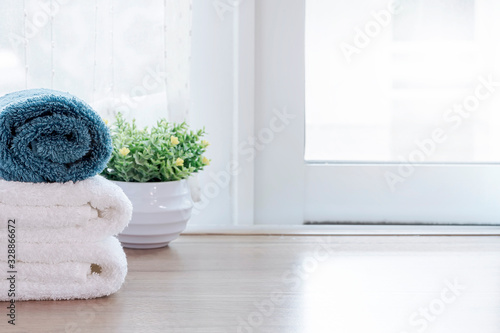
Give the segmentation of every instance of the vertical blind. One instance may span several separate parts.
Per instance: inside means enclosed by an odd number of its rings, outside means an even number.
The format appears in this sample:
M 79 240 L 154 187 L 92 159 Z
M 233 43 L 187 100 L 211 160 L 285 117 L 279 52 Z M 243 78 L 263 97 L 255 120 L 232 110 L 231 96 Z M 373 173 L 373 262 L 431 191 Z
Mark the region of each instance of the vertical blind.
M 191 0 L 151 0 L 143 1 L 121 0 L 73 0 L 4 0 L 0 13 L 0 94 L 28 88 L 51 88 L 69 92 L 87 101 L 104 116 L 111 116 L 114 112 L 121 111 L 126 115 L 135 117 L 145 125 L 160 117 L 167 117 L 171 120 L 178 121 L 187 118 L 189 113 L 189 67 L 191 43 Z

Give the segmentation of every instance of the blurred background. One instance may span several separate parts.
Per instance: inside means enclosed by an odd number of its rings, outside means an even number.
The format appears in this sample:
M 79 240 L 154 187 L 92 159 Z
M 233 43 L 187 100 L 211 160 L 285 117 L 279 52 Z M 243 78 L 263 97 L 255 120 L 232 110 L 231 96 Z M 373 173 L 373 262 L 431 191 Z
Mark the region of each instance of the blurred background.
M 500 218 L 496 205 L 500 192 L 493 184 L 500 180 L 500 100 L 498 94 L 499 25 L 500 3 L 492 0 L 354 0 L 350 2 L 325 0 L 91 0 L 5 0 L 0 15 L 0 94 L 28 88 L 46 87 L 70 92 L 88 102 L 105 118 L 112 119 L 116 111 L 138 119 L 139 125 L 150 125 L 162 116 L 171 121 L 188 121 L 193 128 L 207 128 L 211 165 L 198 178 L 201 201 L 197 205 L 190 226 L 241 227 L 259 225 L 298 225 L 310 222 L 346 224 L 359 223 L 450 223 L 495 224 Z

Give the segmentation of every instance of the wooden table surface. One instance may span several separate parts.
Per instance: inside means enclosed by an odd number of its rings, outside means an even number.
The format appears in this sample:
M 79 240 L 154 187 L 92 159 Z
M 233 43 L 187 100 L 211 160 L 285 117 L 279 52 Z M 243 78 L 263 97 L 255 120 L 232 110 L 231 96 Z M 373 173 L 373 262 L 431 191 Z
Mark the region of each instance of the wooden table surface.
M 32 333 L 55 332 L 222 332 L 393 333 L 500 333 L 500 237 L 432 237 L 264 236 L 183 236 L 167 248 L 152 250 L 126 250 L 129 263 L 129 273 L 125 284 L 119 292 L 109 297 L 92 300 L 25 302 L 17 303 L 17 326 L 7 325 L 7 316 L 1 315 L 0 332 L 27 332 Z M 0 305 L 6 314 L 6 302 Z

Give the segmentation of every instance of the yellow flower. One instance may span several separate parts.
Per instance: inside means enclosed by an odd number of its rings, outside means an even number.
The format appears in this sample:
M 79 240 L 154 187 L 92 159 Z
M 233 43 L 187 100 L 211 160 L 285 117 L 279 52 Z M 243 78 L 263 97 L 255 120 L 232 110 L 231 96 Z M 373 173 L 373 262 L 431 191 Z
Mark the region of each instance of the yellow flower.
M 209 164 L 210 166 L 210 160 L 208 158 L 204 157 L 203 156 L 202 161 L 203 164 L 208 166 Z
M 171 136 L 170 140 L 171 142 L 174 146 L 180 143 L 179 142 L 179 141 L 177 137 L 173 136 Z
M 175 160 L 175 165 L 178 166 L 183 166 L 184 162 L 184 160 L 180 158 L 177 158 L 176 162 Z
M 207 140 L 203 140 L 202 139 L 201 144 L 203 147 L 204 148 L 208 147 L 210 144 Z
M 108 125 L 109 122 L 108 119 L 103 119 L 103 120 L 106 126 L 107 125 Z
M 119 152 L 122 156 L 127 156 L 130 152 L 130 150 L 126 147 L 124 147 L 120 149 Z

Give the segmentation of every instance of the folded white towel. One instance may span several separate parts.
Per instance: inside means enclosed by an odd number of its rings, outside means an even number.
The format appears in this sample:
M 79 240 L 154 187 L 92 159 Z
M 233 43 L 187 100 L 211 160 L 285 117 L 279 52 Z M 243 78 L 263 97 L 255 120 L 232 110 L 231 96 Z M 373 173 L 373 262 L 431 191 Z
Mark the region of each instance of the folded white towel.
M 100 176 L 96 176 L 79 182 L 55 183 L 28 183 L 0 180 L 0 240 L 5 239 L 8 219 L 15 220 L 16 224 L 16 238 L 18 242 L 40 242 L 44 243 L 97 241 L 109 236 L 118 234 L 125 228 L 131 218 L 132 210 L 132 205 L 120 187 Z
M 16 243 L 16 262 L 14 268 L 15 273 L 8 273 L 7 250 L 7 245 L 5 241 L 1 242 L 0 255 L 1 278 L 0 283 L 0 301 L 20 300 L 43 300 L 86 299 L 110 295 L 118 290 L 123 283 L 127 272 L 127 263 L 125 254 L 118 240 L 114 237 L 109 237 L 104 240 L 92 243 L 54 244 Z M 9 296 L 9 289 L 14 290 L 15 295 Z M 8 280 L 14 275 L 14 280 Z M 10 286 L 13 281 L 15 287 Z

